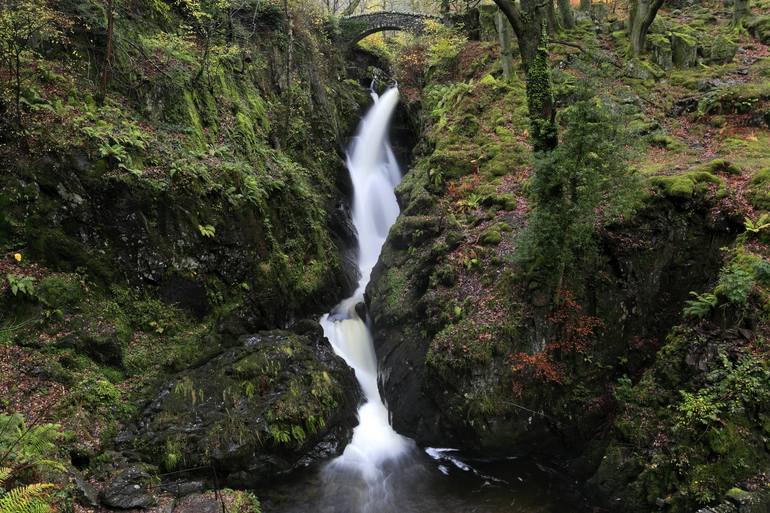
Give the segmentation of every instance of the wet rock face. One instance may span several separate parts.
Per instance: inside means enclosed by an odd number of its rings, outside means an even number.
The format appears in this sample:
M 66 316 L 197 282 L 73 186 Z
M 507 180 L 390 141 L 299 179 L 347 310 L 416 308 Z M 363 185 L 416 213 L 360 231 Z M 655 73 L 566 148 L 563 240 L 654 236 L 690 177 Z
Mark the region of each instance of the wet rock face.
M 300 324 L 299 334 L 287 331 L 272 331 L 241 337 L 236 346 L 226 350 L 200 367 L 179 373 L 160 388 L 154 399 L 143 411 L 132 436 L 122 436 L 124 449 L 133 452 L 167 472 L 202 467 L 201 474 L 216 474 L 220 485 L 247 487 L 265 483 L 279 475 L 339 453 L 348 442 L 355 424 L 355 410 L 359 392 L 353 371 L 333 351 L 319 330 L 310 329 L 308 322 Z
M 414 230 L 398 230 L 428 216 L 436 207 L 412 209 L 414 201 L 424 190 L 417 177 L 410 177 L 399 191 L 403 215 L 393 227 L 367 292 L 376 348 L 382 372 L 381 388 L 397 430 L 424 444 L 488 452 L 528 450 L 530 445 L 541 451 L 563 451 L 562 443 L 578 446 L 607 413 L 599 409 L 589 412 L 579 408 L 567 387 L 544 387 L 536 381 L 524 385 L 522 395 L 514 400 L 511 391 L 510 355 L 516 352 L 537 353 L 544 342 L 558 336 L 549 323 L 548 298 L 538 302 L 538 291 L 524 291 L 519 299 L 504 299 L 525 304 L 525 316 L 516 323 L 511 339 L 502 343 L 495 334 L 489 354 L 473 354 L 482 344 L 471 333 L 457 342 L 466 353 L 456 366 L 437 367 L 431 356 L 436 341 L 445 331 L 447 308 L 435 291 L 460 279 L 443 268 L 442 255 L 451 252 L 457 240 L 450 226 L 438 223 L 422 230 L 423 238 L 402 239 Z M 637 343 L 661 340 L 676 321 L 690 290 L 705 291 L 721 265 L 720 248 L 733 237 L 730 222 L 710 220 L 708 205 L 689 201 L 686 205 L 663 199 L 651 199 L 649 205 L 624 225 L 610 227 L 602 236 L 601 256 L 595 265 L 570 277 L 570 288 L 579 291 L 576 299 L 584 315 L 601 320 L 602 327 L 587 356 L 596 362 L 616 362 L 621 358 L 632 371 L 647 365 L 655 349 L 637 349 Z M 563 370 L 597 396 L 618 376 L 593 371 L 578 363 Z M 506 314 L 489 322 L 493 329 L 512 318 Z M 495 404 L 499 397 L 510 398 L 517 406 Z M 452 312 L 447 315 L 463 316 L 462 309 Z
M 313 211 L 295 189 L 273 192 L 263 205 L 244 202 L 234 207 L 224 191 L 208 193 L 195 189 L 167 185 L 156 187 L 144 181 L 109 175 L 95 162 L 78 155 L 61 155 L 19 165 L 19 172 L 34 185 L 36 199 L 29 222 L 30 254 L 51 268 L 67 272 L 83 269 L 101 283 L 126 282 L 158 295 L 165 303 L 177 305 L 199 321 L 212 312 L 214 306 L 224 301 L 239 302 L 244 325 L 240 334 L 283 325 L 306 314 L 321 314 L 355 287 L 354 232 L 349 225 L 344 183 L 329 185 L 328 189 L 311 191 L 326 202 Z M 302 276 L 295 270 L 302 258 L 287 253 L 293 247 L 315 266 L 312 274 Z M 334 181 L 347 173 L 341 163 L 327 172 Z M 296 235 L 307 229 L 302 239 Z M 272 219 L 272 232 L 266 219 Z
M 152 485 L 152 478 L 144 469 L 139 466 L 130 466 L 120 471 L 105 487 L 100 493 L 100 497 L 102 504 L 111 508 L 122 509 L 128 509 L 139 508 L 144 509 L 155 505 L 157 499 L 148 491 Z

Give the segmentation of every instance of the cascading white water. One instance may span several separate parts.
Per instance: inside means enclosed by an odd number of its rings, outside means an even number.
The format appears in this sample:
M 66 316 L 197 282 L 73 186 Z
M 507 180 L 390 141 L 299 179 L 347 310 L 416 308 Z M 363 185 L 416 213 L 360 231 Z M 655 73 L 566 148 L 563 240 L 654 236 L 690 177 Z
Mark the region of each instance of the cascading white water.
M 427 447 L 424 452 L 418 451 L 415 442 L 398 434 L 392 428 L 377 385 L 377 362 L 369 329 L 356 311 L 356 305 L 363 301 L 364 293 L 390 227 L 396 221 L 399 211 L 393 190 L 400 180 L 400 172 L 388 142 L 387 132 L 389 121 L 398 102 L 398 91 L 394 87 L 379 97 L 373 93 L 374 105 L 361 122 L 358 134 L 349 151 L 347 163 L 354 188 L 354 198 L 352 218 L 358 232 L 360 280 L 354 294 L 337 305 L 331 312 L 320 319 L 324 332 L 335 350 L 354 370 L 365 400 L 358 410 L 359 422 L 343 454 L 304 478 L 301 484 L 289 484 L 290 489 L 271 490 L 278 505 L 264 510 L 285 513 L 435 513 L 450 511 L 476 511 L 480 513 L 516 513 L 570 511 L 580 510 L 561 503 L 549 485 L 532 487 L 531 466 L 510 466 L 518 460 L 505 459 L 504 479 L 497 478 L 466 463 L 456 449 Z
M 390 425 L 387 410 L 380 396 L 377 384 L 377 363 L 370 330 L 354 309 L 357 304 L 363 301 L 365 289 L 391 226 L 397 218 L 399 210 L 394 191 L 401 178 L 400 171 L 388 141 L 388 125 L 398 102 L 399 94 L 397 88 L 391 88 L 380 97 L 373 93 L 374 105 L 361 122 L 358 135 L 351 146 L 348 156 L 347 165 L 354 188 L 352 219 L 358 234 L 358 265 L 360 276 L 357 289 L 351 297 L 343 301 L 329 314 L 323 316 L 320 322 L 334 350 L 353 368 L 365 397 L 365 402 L 358 410 L 359 425 L 354 429 L 353 438 L 340 457 L 330 463 L 328 472 L 342 471 L 357 473 L 369 489 L 361 492 L 370 496 L 362 498 L 361 510 L 376 509 L 375 502 L 382 501 L 387 492 L 383 486 L 383 465 L 408 453 L 414 445 L 412 441 L 396 433 Z

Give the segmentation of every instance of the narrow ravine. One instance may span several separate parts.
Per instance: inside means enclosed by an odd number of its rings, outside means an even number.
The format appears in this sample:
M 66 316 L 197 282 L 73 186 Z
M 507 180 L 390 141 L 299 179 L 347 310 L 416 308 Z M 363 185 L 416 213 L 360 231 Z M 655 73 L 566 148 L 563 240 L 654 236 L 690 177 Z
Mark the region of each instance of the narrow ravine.
M 330 472 L 339 469 L 356 472 L 364 481 L 371 501 L 375 501 L 383 482 L 382 465 L 389 460 L 395 460 L 415 449 L 412 441 L 394 432 L 389 422 L 387 410 L 380 396 L 377 383 L 377 361 L 369 328 L 356 312 L 356 305 L 363 302 L 365 289 L 391 226 L 397 218 L 399 210 L 394 191 L 401 178 L 400 170 L 388 141 L 388 128 L 391 117 L 398 103 L 398 88 L 391 88 L 380 97 L 372 91 L 374 104 L 361 123 L 358 135 L 352 144 L 347 163 L 354 189 L 352 219 L 358 234 L 358 267 L 360 278 L 354 294 L 337 305 L 332 312 L 323 316 L 320 322 L 335 352 L 353 368 L 365 398 L 358 411 L 359 423 L 355 429 L 352 440 L 342 455 L 330 464 Z
M 378 389 L 378 365 L 370 329 L 357 306 L 364 302 L 364 293 L 389 231 L 400 213 L 394 190 L 402 177 L 389 141 L 389 124 L 399 101 L 398 88 L 390 88 L 381 97 L 372 91 L 373 105 L 362 121 L 348 153 L 347 164 L 354 190 L 352 218 L 358 237 L 358 268 L 360 277 L 355 292 L 319 320 L 335 352 L 353 368 L 363 395 L 363 401 L 358 410 L 358 422 L 351 440 L 340 456 L 290 481 L 259 492 L 265 499 L 265 511 L 287 513 L 312 511 L 322 513 L 386 513 L 464 511 L 472 510 L 483 513 L 539 511 L 545 513 L 565 510 L 580 511 L 582 505 L 572 493 L 572 487 L 552 468 L 510 455 L 494 460 L 482 460 L 464 457 L 455 449 L 429 447 L 421 450 L 414 441 L 397 433 L 391 426 L 389 414 Z

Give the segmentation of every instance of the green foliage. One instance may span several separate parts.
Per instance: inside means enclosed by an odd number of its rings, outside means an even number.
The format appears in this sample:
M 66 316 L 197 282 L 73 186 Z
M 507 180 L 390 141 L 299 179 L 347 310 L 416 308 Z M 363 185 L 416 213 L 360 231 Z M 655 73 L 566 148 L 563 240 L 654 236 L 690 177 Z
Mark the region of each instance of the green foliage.
M 261 506 L 259 500 L 253 492 L 245 491 L 240 491 L 224 490 L 225 493 L 233 495 L 233 499 L 231 505 L 231 510 L 235 513 L 261 513 Z
M 695 394 L 682 390 L 680 392 L 682 399 L 676 408 L 679 415 L 679 419 L 676 424 L 677 428 L 691 428 L 695 426 L 705 427 L 717 422 L 720 420 L 719 414 L 724 405 L 720 402 L 708 391 L 702 391 Z
M 423 39 L 427 45 L 427 58 L 428 74 L 434 79 L 439 80 L 443 78 L 447 78 L 455 69 L 457 63 L 457 59 L 467 40 L 460 30 L 432 21 L 428 21 L 423 32 Z
M 538 154 L 534 174 L 531 180 L 530 189 L 535 205 L 519 251 L 519 259 L 529 264 L 530 269 L 546 281 L 559 286 L 565 271 L 581 259 L 589 257 L 595 248 L 593 239 L 597 208 L 611 209 L 619 205 L 638 190 L 636 179 L 625 164 L 624 135 L 620 130 L 621 122 L 612 112 L 612 108 L 596 97 L 579 101 L 562 113 L 566 128 L 561 143 L 551 152 Z M 612 190 L 612 202 L 602 204 L 604 196 Z
M 33 70 L 42 50 L 48 45 L 55 45 L 64 41 L 64 31 L 68 25 L 67 20 L 54 10 L 44 0 L 11 0 L 0 3 L 0 71 L 6 71 L 0 74 L 0 114 L 3 124 L 8 124 L 13 119 L 16 125 L 15 129 L 21 132 L 22 108 L 20 100 L 22 95 L 22 88 Z M 8 107 L 13 105 L 13 111 Z
M 13 295 L 16 296 L 20 294 L 29 298 L 35 298 L 35 278 L 31 276 L 21 276 L 9 273 L 6 277 L 8 282 L 9 287 Z
M 0 512 L 5 513 L 48 513 L 53 511 L 52 505 L 48 502 L 51 501 L 47 497 L 55 485 L 48 483 L 34 483 L 34 484 L 18 486 L 4 493 L 0 487 Z
M 57 424 L 38 424 L 28 425 L 21 414 L 16 413 L 10 415 L 0 414 L 0 466 L 32 466 L 41 470 L 53 468 L 63 470 L 62 465 L 54 460 L 58 450 L 58 443 L 62 436 L 61 427 Z
M 527 100 L 533 145 L 536 152 L 549 150 L 557 144 L 557 128 L 554 121 L 555 111 L 550 66 L 548 55 L 548 35 L 544 25 L 541 29 L 540 41 L 533 62 L 528 66 L 526 84 Z
M 200 233 L 203 237 L 209 238 L 213 238 L 216 234 L 216 230 L 214 226 L 212 225 L 198 225 L 198 229 Z
M 132 156 L 132 152 L 146 149 L 148 140 L 148 136 L 135 121 L 131 119 L 117 106 L 104 106 L 97 110 L 88 110 L 81 116 L 75 119 L 75 123 L 89 140 L 96 145 L 98 156 L 116 164 L 117 167 L 135 174 L 140 173 Z
M 704 318 L 717 306 L 718 302 L 717 296 L 711 293 L 698 294 L 691 291 L 690 293 L 695 299 L 687 301 L 687 305 L 682 312 L 687 316 L 699 318 Z
M 714 294 L 738 308 L 745 307 L 750 293 L 754 284 L 754 274 L 751 268 L 745 265 L 745 262 L 740 259 L 735 259 L 723 269 L 720 275 L 718 283 L 714 290 Z
M 757 234 L 765 230 L 770 229 L 770 213 L 764 213 L 755 221 L 747 217 L 744 220 L 744 226 L 747 232 L 753 234 Z
M 45 513 L 53 511 L 51 493 L 55 487 L 51 483 L 40 482 L 40 475 L 45 472 L 56 471 L 64 472 L 65 468 L 56 458 L 62 433 L 58 424 L 45 424 L 27 425 L 21 414 L 0 415 L 0 513 Z

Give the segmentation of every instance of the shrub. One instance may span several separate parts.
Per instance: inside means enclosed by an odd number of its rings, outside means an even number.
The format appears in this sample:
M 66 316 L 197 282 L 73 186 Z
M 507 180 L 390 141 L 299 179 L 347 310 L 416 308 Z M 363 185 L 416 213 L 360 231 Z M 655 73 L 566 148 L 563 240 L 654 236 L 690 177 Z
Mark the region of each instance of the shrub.
M 624 135 L 619 128 L 621 124 L 608 105 L 596 98 L 579 101 L 563 111 L 562 116 L 567 126 L 560 144 L 551 152 L 539 154 L 536 158 L 534 175 L 531 181 L 531 191 L 535 205 L 520 247 L 519 258 L 538 274 L 553 280 L 558 290 L 566 269 L 592 253 L 594 248 L 594 227 L 600 205 L 607 211 L 615 210 L 626 202 L 630 192 L 637 189 L 635 176 L 628 170 L 624 148 Z M 612 202 L 602 205 L 604 196 L 612 189 Z

